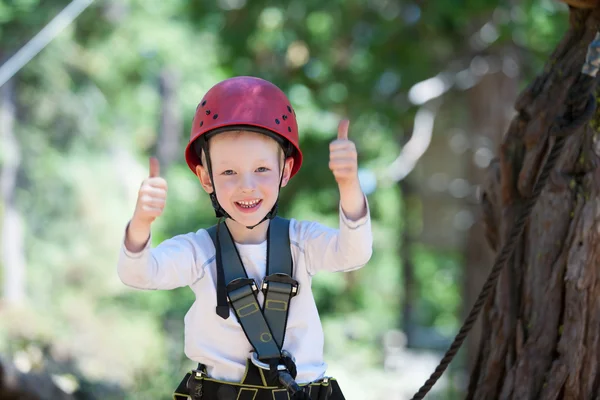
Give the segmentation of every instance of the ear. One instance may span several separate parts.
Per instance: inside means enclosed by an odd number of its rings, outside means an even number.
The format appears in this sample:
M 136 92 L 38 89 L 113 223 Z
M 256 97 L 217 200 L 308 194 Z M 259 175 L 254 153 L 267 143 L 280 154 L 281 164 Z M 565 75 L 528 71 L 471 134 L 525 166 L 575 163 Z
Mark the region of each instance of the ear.
M 291 172 L 294 164 L 294 159 L 291 157 L 287 157 L 284 163 L 283 178 L 282 176 L 281 186 L 283 187 L 287 185 L 291 176 Z
M 214 191 L 214 188 L 210 179 L 209 173 L 208 173 L 207 169 L 202 166 L 203 165 L 198 164 L 196 167 L 196 174 L 203 188 L 206 192 L 210 194 Z

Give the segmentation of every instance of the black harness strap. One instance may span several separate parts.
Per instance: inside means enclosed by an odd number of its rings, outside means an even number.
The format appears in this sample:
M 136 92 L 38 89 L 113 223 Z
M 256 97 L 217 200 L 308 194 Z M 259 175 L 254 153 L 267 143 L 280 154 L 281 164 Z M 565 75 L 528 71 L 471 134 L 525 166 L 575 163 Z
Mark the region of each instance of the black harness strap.
M 244 267 L 232 237 L 225 223 L 221 222 L 207 230 L 215 245 L 218 277 L 217 292 L 223 293 L 222 286 L 226 288 L 227 298 L 237 317 L 248 340 L 257 354 L 259 360 L 279 360 L 282 356 L 281 352 L 284 340 L 290 301 L 298 292 L 298 283 L 293 278 L 293 267 L 289 237 L 289 220 L 277 217 L 270 222 L 267 234 L 267 274 L 260 288 L 265 295 L 264 307 L 261 308 L 257 299 L 258 286 L 254 280 L 249 278 Z M 221 315 L 222 310 L 218 306 L 216 311 Z M 221 275 L 224 280 L 219 283 Z
M 290 245 L 289 230 L 289 220 L 277 217 L 270 222 L 268 233 L 267 248 L 267 260 L 266 275 L 261 288 L 265 296 L 263 311 L 264 316 L 273 333 L 275 341 L 281 350 L 284 342 L 289 308 L 289 303 L 292 297 L 296 296 L 298 292 L 298 282 L 293 279 L 293 264 Z
M 259 287 L 253 279 L 248 277 L 232 237 L 225 223 L 221 222 L 207 230 L 215 245 L 217 274 L 217 314 L 226 319 L 229 315 L 231 306 L 249 342 L 256 351 L 247 362 L 247 370 L 243 382 L 237 383 L 224 382 L 212 379 L 206 375 L 206 369 L 202 366 L 186 375 L 176 391 L 174 398 L 179 399 L 189 395 L 194 399 L 213 398 L 218 391 L 218 398 L 237 400 L 288 399 L 343 400 L 343 395 L 336 381 L 327 378 L 305 385 L 299 385 L 295 383 L 296 368 L 291 355 L 283 349 L 291 298 L 298 294 L 298 282 L 293 279 L 293 262 L 291 253 L 289 233 L 289 220 L 275 216 L 270 222 L 267 234 L 267 259 L 266 276 Z M 259 288 L 264 294 L 266 300 L 261 308 L 257 298 Z

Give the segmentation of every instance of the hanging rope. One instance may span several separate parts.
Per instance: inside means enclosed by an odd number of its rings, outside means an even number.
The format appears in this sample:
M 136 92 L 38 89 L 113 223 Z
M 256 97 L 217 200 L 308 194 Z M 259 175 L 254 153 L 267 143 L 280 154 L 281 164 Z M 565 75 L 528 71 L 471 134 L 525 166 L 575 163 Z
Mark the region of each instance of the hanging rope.
M 600 66 L 600 33 L 597 33 L 595 38 L 589 46 L 586 61 L 574 84 L 570 87 L 566 102 L 566 111 L 564 115 L 556 119 L 549 129 L 550 136 L 555 139 L 550 153 L 534 186 L 533 192 L 518 212 L 517 217 L 485 283 L 477 299 L 459 332 L 432 375 L 419 390 L 412 399 L 417 400 L 423 399 L 444 372 L 461 346 L 475 322 L 486 300 L 495 286 L 500 273 L 507 260 L 512 256 L 516 245 L 523 233 L 525 224 L 541 193 L 551 172 L 554 168 L 564 146 L 566 137 L 574 133 L 590 120 L 594 113 L 596 106 L 595 98 L 592 93 L 596 83 L 596 75 Z

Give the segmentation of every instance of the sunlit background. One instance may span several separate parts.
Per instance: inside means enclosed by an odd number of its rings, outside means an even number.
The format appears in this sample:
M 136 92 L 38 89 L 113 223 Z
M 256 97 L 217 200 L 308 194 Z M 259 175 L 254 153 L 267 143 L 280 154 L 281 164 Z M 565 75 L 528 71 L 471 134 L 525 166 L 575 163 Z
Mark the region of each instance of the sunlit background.
M 352 274 L 317 274 L 313 287 L 325 329 L 329 374 L 337 377 L 347 399 L 408 399 L 428 378 L 459 328 L 493 261 L 480 223 L 479 188 L 513 114 L 513 105 L 520 91 L 538 74 L 568 25 L 567 6 L 555 0 L 494 1 L 346 0 L 250 0 L 185 1 L 181 0 L 0 0 L 0 221 L 1 225 L 0 360 L 12 374 L 42 374 L 34 383 L 46 382 L 79 399 L 167 399 L 193 363 L 183 355 L 183 317 L 194 299 L 189 287 L 171 291 L 137 291 L 123 285 L 116 274 L 116 258 L 150 155 L 157 155 L 169 187 L 167 212 L 153 225 L 154 245 L 173 235 L 208 227 L 216 221 L 210 202 L 182 158 L 195 108 L 206 91 L 218 81 L 236 75 L 256 75 L 280 85 L 296 108 L 305 164 L 282 194 L 280 215 L 337 225 L 338 191 L 328 165 L 328 142 L 335 138 L 338 120 L 350 118 L 350 136 L 359 148 L 360 178 L 372 211 L 375 247 L 371 263 Z M 477 352 L 477 328 L 427 399 L 458 399 L 464 397 L 469 371 Z

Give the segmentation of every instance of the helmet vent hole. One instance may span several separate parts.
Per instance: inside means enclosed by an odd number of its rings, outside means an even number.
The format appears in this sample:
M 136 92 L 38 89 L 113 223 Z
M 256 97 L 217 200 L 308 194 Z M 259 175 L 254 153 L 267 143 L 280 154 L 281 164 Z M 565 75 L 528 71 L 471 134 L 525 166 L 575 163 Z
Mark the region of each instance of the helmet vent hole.
M 206 104 L 206 100 L 205 100 L 204 101 L 203 100 L 201 104 L 203 108 Z
M 292 132 L 291 127 L 288 126 L 288 132 Z
M 206 115 L 210 115 L 211 111 L 209 110 L 207 110 L 205 111 Z
M 287 106 L 288 112 L 290 112 L 291 114 L 292 110 L 291 107 L 289 105 Z
M 203 121 L 200 121 L 200 127 L 204 126 L 203 125 Z
M 282 115 L 283 120 L 287 120 L 287 115 L 283 114 L 285 115 Z
M 279 119 L 275 119 L 275 123 L 277 124 L 281 124 L 280 123 Z
M 218 118 L 218 114 L 215 114 L 213 117 L 214 121 L 215 120 Z

